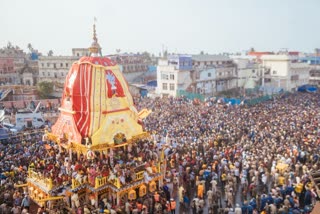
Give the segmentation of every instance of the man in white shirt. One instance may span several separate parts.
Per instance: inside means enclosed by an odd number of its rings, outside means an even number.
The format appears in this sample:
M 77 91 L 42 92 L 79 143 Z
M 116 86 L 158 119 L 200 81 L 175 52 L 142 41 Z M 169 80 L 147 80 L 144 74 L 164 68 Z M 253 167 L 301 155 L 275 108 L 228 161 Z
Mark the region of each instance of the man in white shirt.
M 213 178 L 211 182 L 210 182 L 212 186 L 212 190 L 214 194 L 215 193 L 217 188 L 217 181 L 214 179 Z

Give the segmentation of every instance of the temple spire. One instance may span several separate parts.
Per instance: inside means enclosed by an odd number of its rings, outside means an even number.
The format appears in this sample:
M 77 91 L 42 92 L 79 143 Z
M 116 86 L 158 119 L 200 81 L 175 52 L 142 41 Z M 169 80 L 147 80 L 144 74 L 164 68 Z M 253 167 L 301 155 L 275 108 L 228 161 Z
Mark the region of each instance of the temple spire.
M 98 42 L 96 31 L 96 18 L 94 18 L 93 31 L 93 44 L 92 42 L 90 49 L 89 47 L 90 55 L 93 56 L 100 56 L 98 55 L 102 56 L 101 52 L 101 48 Z

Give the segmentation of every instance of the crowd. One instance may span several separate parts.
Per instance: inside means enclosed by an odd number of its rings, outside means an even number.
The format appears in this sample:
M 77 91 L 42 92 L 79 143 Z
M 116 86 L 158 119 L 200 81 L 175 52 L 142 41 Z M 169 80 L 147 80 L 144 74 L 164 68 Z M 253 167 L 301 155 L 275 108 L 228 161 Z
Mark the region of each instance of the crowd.
M 86 180 L 94 186 L 94 177 L 107 175 L 110 179 L 119 178 L 122 185 L 134 181 L 135 169 L 142 167 L 152 174 L 156 171 L 155 163 L 158 158 L 158 148 L 164 148 L 167 161 L 166 176 L 164 183 L 155 194 L 148 194 L 143 198 L 123 203 L 121 207 L 125 213 L 173 213 L 177 210 L 181 213 L 274 213 L 299 213 L 310 210 L 318 198 L 317 192 L 310 179 L 310 172 L 319 170 L 319 148 L 320 94 L 307 94 L 296 93 L 275 98 L 253 106 L 239 105 L 232 105 L 211 100 L 204 102 L 196 102 L 181 98 L 143 98 L 134 101 L 139 109 L 147 108 L 153 111 L 144 121 L 145 129 L 151 133 L 151 138 L 129 147 L 115 150 L 113 154 L 95 153 L 89 162 L 87 157 L 76 157 L 71 161 L 65 153 L 55 146 L 46 147 L 40 134 L 28 140 L 25 135 L 19 141 L 2 148 L 0 153 L 1 165 L 1 211 L 5 213 L 21 213 L 21 207 L 26 211 L 29 206 L 25 199 L 28 195 L 13 190 L 14 184 L 24 184 L 27 176 L 27 168 L 31 165 L 44 177 L 52 178 L 55 184 L 62 184 L 76 178 L 80 183 Z M 113 201 L 102 199 L 98 202 L 98 210 L 108 209 L 111 213 L 117 210 Z M 90 213 L 91 206 L 77 206 L 77 213 Z
M 302 213 L 301 209 L 310 210 L 318 197 L 315 187 L 311 185 L 309 172 L 319 170 L 319 144 L 320 100 L 319 94 L 296 94 L 280 96 L 269 101 L 252 106 L 232 106 L 228 104 L 218 103 L 210 100 L 203 103 L 197 103 L 181 98 L 158 99 L 151 102 L 147 99 L 139 101 L 137 106 L 150 108 L 154 111 L 147 119 L 145 124 L 149 132 L 153 132 L 155 140 L 159 143 L 164 142 L 169 143 L 175 151 L 169 158 L 171 172 L 168 181 L 175 181 L 173 189 L 178 189 L 179 203 L 188 209 L 192 209 L 193 213 L 205 213 L 204 208 L 214 213 L 220 212 L 251 213 Z

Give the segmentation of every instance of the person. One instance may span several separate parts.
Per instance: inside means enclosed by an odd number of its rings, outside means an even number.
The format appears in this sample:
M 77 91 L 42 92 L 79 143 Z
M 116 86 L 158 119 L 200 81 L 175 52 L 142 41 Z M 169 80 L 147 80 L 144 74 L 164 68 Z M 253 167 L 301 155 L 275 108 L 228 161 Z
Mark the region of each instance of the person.
M 45 212 L 45 208 L 44 207 L 40 207 L 37 212 L 37 214 L 44 214 Z
M 91 212 L 88 207 L 88 205 L 84 205 L 84 212 L 82 213 L 86 214 L 90 214 Z
M 131 214 L 130 213 L 132 206 L 128 200 L 125 204 L 125 211 L 127 214 Z
M 11 210 L 11 213 L 14 214 L 20 214 L 21 212 L 20 206 L 19 208 L 15 203 Z
M 7 205 L 8 204 L 4 203 L 0 205 L 0 209 L 1 213 L 5 214 L 9 214 L 10 210 Z
M 21 203 L 22 210 L 23 209 L 27 209 L 25 210 L 29 211 L 30 203 L 29 199 L 28 194 L 25 194 L 25 195 Z
M 176 203 L 174 199 L 172 197 L 170 200 L 171 214 L 175 214 L 176 207 Z

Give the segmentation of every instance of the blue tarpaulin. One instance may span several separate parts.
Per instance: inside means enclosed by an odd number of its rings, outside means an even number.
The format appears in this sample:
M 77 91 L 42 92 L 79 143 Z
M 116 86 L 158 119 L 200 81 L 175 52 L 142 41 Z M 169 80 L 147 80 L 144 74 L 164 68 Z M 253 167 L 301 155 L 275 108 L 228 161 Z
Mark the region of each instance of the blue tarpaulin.
M 308 85 L 303 85 L 299 87 L 298 86 L 298 91 L 301 92 L 316 92 L 318 88 L 316 86 Z
M 242 102 L 241 101 L 240 99 L 232 98 L 223 98 L 225 103 L 230 103 L 232 105 L 238 105 Z

